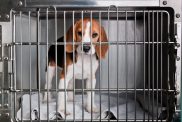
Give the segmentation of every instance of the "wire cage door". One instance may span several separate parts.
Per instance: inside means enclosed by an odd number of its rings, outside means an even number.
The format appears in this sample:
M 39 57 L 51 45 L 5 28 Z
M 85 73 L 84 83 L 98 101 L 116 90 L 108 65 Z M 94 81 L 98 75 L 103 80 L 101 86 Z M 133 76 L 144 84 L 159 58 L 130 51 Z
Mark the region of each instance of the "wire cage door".
M 160 120 L 167 121 L 171 120 L 175 109 L 175 67 L 176 43 L 174 37 L 173 11 L 169 8 L 162 9 L 160 8 L 132 8 L 114 7 L 92 8 L 79 8 L 81 9 L 55 7 L 53 8 L 43 8 L 37 9 L 33 8 L 11 11 L 11 19 L 13 34 L 13 42 L 7 46 L 10 51 L 9 57 L 10 65 L 12 71 L 10 95 L 11 115 L 13 119 L 22 121 L 23 120 L 47 120 L 52 121 L 56 120 L 63 121 L 104 121 L 108 120 L 113 121 L 156 121 Z M 93 74 L 92 69 L 93 65 L 90 57 L 89 66 L 83 66 L 84 59 L 82 54 L 82 65 L 78 68 L 82 69 L 82 80 L 77 80 L 74 75 L 75 68 L 73 64 L 73 88 L 59 89 L 59 76 L 62 71 L 61 67 L 56 66 L 55 76 L 52 81 L 52 87 L 48 89 L 44 87 L 46 82 L 46 75 L 45 70 L 48 66 L 48 52 L 51 45 L 66 47 L 69 43 L 74 46 L 84 45 L 84 42 L 67 42 L 66 38 L 66 34 L 69 28 L 79 20 L 83 23 L 84 18 L 89 18 L 91 25 L 94 18 L 105 30 L 107 36 L 108 42 L 94 42 L 88 44 L 96 46 L 108 45 L 109 49 L 105 58 L 102 60 L 97 59 L 99 66 L 95 73 L 96 81 L 96 88 L 86 88 L 86 80 L 83 78 L 84 74 L 84 67 L 89 67 L 90 73 Z M 60 92 L 64 93 L 64 97 L 67 97 L 66 92 L 73 92 L 73 102 L 64 101 L 65 110 L 71 113 L 63 117 L 61 113 L 56 109 L 58 106 L 58 95 Z M 95 103 L 99 111 L 90 113 L 85 110 L 86 97 L 88 92 L 95 95 Z M 52 101 L 43 101 L 44 92 L 52 93 Z M 55 48 L 55 57 L 56 65 L 59 53 L 58 48 Z M 56 42 L 61 37 L 65 38 L 63 42 Z M 73 60 L 77 54 L 76 50 L 72 55 Z M 65 61 L 66 63 L 66 49 L 64 52 Z M 93 101 L 90 106 L 93 107 Z M 91 26 L 91 32 L 93 27 Z

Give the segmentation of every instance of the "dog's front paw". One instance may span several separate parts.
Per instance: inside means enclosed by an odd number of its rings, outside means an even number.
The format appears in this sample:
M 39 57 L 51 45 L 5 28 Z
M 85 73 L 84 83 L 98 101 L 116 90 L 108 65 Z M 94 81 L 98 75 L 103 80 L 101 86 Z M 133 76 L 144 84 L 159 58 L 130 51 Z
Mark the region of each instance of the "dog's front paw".
M 99 110 L 94 104 L 91 108 L 91 105 L 86 105 L 86 111 L 90 113 L 93 112 L 91 113 L 95 113 L 99 112 Z

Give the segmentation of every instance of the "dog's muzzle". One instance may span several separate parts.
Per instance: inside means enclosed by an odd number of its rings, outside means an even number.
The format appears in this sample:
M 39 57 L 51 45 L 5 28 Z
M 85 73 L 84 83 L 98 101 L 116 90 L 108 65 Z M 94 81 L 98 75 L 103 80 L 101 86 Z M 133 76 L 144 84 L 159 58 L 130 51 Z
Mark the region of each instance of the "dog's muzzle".
M 83 50 L 85 53 L 89 52 L 90 48 L 91 49 L 90 45 L 83 45 Z

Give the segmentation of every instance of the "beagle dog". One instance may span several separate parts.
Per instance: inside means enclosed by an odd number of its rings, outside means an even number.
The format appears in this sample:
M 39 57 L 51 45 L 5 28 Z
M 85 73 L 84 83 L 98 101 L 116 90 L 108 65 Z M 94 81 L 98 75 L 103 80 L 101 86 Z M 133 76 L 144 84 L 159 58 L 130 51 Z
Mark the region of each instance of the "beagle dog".
M 108 42 L 106 34 L 104 29 L 99 23 L 99 22 L 94 19 L 92 19 L 92 23 L 90 18 L 84 18 L 82 23 L 82 19 L 79 20 L 75 22 L 74 26 L 70 27 L 66 34 L 66 46 L 62 45 L 57 45 L 57 65 L 55 59 L 56 55 L 55 50 L 55 45 L 51 45 L 49 49 L 48 56 L 48 65 L 46 73 L 46 80 L 45 89 L 50 89 L 51 87 L 51 83 L 52 79 L 55 74 L 55 70 L 56 66 L 58 66 L 62 68 L 63 69 L 59 76 L 60 78 L 59 85 L 59 89 L 73 89 L 73 78 L 78 79 L 86 79 L 86 89 L 95 89 L 96 81 L 95 73 L 99 65 L 99 60 L 104 59 L 108 50 L 108 45 L 107 43 L 99 45 L 100 44 L 94 44 L 96 42 Z M 66 98 L 65 97 L 65 92 L 61 91 L 58 94 L 58 109 L 57 107 L 58 112 L 60 112 L 64 113 L 65 115 L 70 114 L 68 111 L 65 113 L 65 101 L 69 100 L 73 100 L 73 92 L 69 91 Z M 94 103 L 94 90 L 91 94 L 91 91 L 87 91 L 86 110 L 86 111 L 91 112 L 98 112 L 98 110 Z M 44 101 L 51 100 L 51 95 L 49 91 L 49 93 L 45 92 L 44 98 Z M 72 45 L 73 41 L 76 42 L 83 42 L 83 46 L 82 44 Z M 64 42 L 64 37 L 62 37 L 57 40 L 57 42 Z M 91 102 L 92 104 L 92 109 L 91 106 Z M 93 44 L 89 44 L 92 42 Z M 66 53 L 63 52 L 66 51 Z M 49 98 L 46 97 L 49 96 Z

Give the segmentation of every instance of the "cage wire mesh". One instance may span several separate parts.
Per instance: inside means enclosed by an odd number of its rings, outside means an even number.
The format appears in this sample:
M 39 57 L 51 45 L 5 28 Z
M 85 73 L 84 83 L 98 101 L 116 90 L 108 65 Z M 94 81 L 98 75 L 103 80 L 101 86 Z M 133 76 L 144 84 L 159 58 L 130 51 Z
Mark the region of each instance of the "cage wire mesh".
M 174 110 L 175 89 L 174 85 L 175 67 L 175 43 L 173 31 L 173 15 L 170 9 L 148 8 L 138 8 L 130 10 L 126 8 L 99 8 L 65 9 L 57 7 L 58 8 L 48 8 L 34 9 L 34 8 L 22 10 L 11 11 L 11 18 L 13 34 L 13 42 L 8 45 L 10 50 L 10 57 L 12 73 L 11 82 L 10 98 L 12 109 L 12 118 L 20 121 L 27 120 L 39 120 L 80 121 L 103 121 L 107 120 L 114 121 L 156 121 L 161 120 L 166 121 L 171 120 Z M 99 66 L 95 74 L 96 80 L 96 88 L 86 89 L 86 82 L 82 74 L 82 80 L 77 80 L 73 74 L 73 89 L 61 89 L 59 87 L 59 76 L 62 71 L 61 67 L 56 66 L 56 72 L 52 82 L 51 88 L 45 88 L 46 78 L 45 70 L 48 65 L 48 51 L 51 45 L 59 46 L 60 45 L 65 46 L 69 44 L 78 45 L 83 45 L 83 42 L 66 42 L 65 36 L 67 31 L 77 20 L 81 19 L 83 24 L 83 18 L 90 18 L 91 24 L 93 19 L 97 20 L 105 30 L 109 42 L 99 42 L 89 44 L 91 45 L 108 45 L 109 49 L 106 56 L 103 60 L 98 60 Z M 67 92 L 73 92 L 73 102 L 68 102 L 64 101 L 65 110 L 71 113 L 64 118 L 56 108 L 58 107 L 58 92 L 64 92 L 64 98 Z M 90 113 L 85 110 L 86 93 L 90 91 L 94 95 L 96 107 L 100 110 L 96 113 L 92 112 Z M 51 93 L 52 97 L 52 101 L 43 102 L 43 96 L 46 92 Z M 83 61 L 80 67 L 84 75 L 83 67 L 93 67 L 92 61 L 90 58 L 90 66 L 83 66 Z M 57 58 L 59 52 L 55 47 L 55 60 L 57 65 Z M 64 35 L 64 42 L 57 42 L 58 39 Z M 77 52 L 75 51 L 72 56 L 74 58 Z M 66 50 L 64 50 L 64 56 L 66 56 Z M 91 68 L 90 69 L 91 74 L 94 73 Z M 91 107 L 94 107 L 92 102 Z

